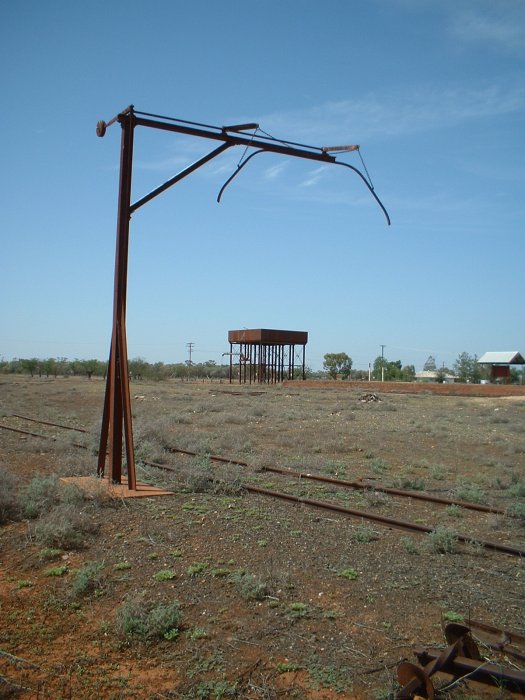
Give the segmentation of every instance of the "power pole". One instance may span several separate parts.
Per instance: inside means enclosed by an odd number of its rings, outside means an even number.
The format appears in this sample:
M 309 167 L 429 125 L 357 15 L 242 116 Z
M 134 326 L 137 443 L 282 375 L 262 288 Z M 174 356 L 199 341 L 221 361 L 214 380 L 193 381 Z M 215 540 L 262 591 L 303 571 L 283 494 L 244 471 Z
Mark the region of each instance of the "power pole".
M 188 349 L 189 354 L 188 367 L 188 378 L 192 377 L 191 376 L 192 358 L 192 351 L 195 344 L 194 342 L 189 342 L 185 344 Z
M 384 382 L 384 348 L 387 346 L 383 344 L 381 346 L 380 344 L 381 350 L 381 381 Z

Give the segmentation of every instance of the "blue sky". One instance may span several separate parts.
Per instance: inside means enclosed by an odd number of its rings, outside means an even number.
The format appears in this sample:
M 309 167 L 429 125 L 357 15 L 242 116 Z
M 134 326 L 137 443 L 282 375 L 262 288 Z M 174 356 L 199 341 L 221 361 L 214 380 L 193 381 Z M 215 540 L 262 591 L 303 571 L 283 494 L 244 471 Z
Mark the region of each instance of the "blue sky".
M 120 126 L 113 125 L 102 140 L 95 136 L 97 120 L 108 120 L 132 102 L 138 110 L 218 125 L 254 121 L 275 137 L 317 145 L 358 143 L 376 190 L 392 218 L 391 228 L 361 181 L 346 169 L 268 154 L 253 159 L 216 204 L 217 193 L 243 154 L 234 148 L 135 213 L 131 226 L 127 324 L 129 356 L 174 363 L 187 359 L 186 342 L 194 342 L 194 361 L 221 360 L 229 328 L 278 328 L 308 331 L 307 364 L 318 369 L 326 352 L 348 352 L 358 369 L 366 369 L 385 345 L 385 357 L 421 368 L 429 354 L 449 366 L 462 351 L 479 355 L 488 350 L 525 350 L 523 326 L 525 85 L 525 3 L 520 0 L 267 0 L 257 4 L 166 1 L 140 2 L 31 1 L 3 3 L 0 12 L 1 87 L 0 357 L 108 358 L 110 340 L 120 140 Z M 203 140 L 138 128 L 135 137 L 133 201 L 217 145 Z M 359 155 L 350 153 L 341 159 L 360 168 Z

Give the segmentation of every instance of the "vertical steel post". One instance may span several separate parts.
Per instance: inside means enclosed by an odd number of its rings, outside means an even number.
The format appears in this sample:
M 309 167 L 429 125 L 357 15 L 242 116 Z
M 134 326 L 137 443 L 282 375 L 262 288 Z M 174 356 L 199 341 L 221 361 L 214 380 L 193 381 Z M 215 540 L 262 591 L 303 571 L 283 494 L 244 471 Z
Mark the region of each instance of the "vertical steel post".
M 118 116 L 122 128 L 120 174 L 114 284 L 113 324 L 110 357 L 107 376 L 106 391 L 98 461 L 98 474 L 103 475 L 105 470 L 106 454 L 108 450 L 110 478 L 113 483 L 122 483 L 122 441 L 124 436 L 126 452 L 128 485 L 129 490 L 136 490 L 135 465 L 132 426 L 126 332 L 126 311 L 131 192 L 134 127 L 134 116 L 131 110 Z

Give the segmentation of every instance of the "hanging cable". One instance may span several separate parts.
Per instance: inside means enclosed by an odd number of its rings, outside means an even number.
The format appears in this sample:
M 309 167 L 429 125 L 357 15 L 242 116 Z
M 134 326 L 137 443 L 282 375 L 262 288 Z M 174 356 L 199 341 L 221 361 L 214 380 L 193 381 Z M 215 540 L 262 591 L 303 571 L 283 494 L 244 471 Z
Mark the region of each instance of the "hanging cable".
M 363 158 L 361 152 L 360 148 L 358 146 L 357 150 L 363 167 L 368 179 L 371 189 L 374 190 L 374 187 L 369 173 Z

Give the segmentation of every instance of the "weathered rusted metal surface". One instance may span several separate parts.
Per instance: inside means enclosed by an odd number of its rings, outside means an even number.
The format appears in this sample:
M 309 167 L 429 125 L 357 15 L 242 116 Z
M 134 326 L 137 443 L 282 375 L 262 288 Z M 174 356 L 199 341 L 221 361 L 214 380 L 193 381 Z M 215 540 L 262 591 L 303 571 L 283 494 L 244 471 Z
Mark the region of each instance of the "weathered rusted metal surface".
M 243 329 L 228 331 L 228 338 L 230 345 L 230 363 L 229 380 L 231 384 L 233 377 L 234 357 L 237 365 L 239 383 L 281 383 L 286 379 L 305 378 L 305 346 L 308 340 L 308 333 L 303 331 L 278 330 L 274 329 Z M 296 361 L 296 346 L 302 347 L 302 360 L 300 366 Z
M 504 667 L 500 664 L 492 663 L 471 659 L 461 656 L 456 656 L 439 670 L 457 678 L 468 675 L 471 680 L 498 687 L 504 686 L 509 690 L 525 694 L 525 672 Z M 439 656 L 441 650 L 419 646 L 413 650 L 420 664 L 426 665 Z
M 434 686 L 430 677 L 439 672 L 453 676 L 454 680 L 467 676 L 475 681 L 500 687 L 504 686 L 512 691 L 525 693 L 525 672 L 504 667 L 500 664 L 491 663 L 483 659 L 473 638 L 469 627 L 455 623 L 449 623 L 444 630 L 449 646 L 444 650 L 418 646 L 413 650 L 421 666 L 403 661 L 398 666 L 398 680 L 402 686 L 397 695 L 398 700 L 406 700 L 417 696 L 430 699 L 434 697 Z
M 87 433 L 88 431 L 84 429 L 51 422 L 33 418 L 17 414 L 10 414 L 14 417 L 22 419 L 27 421 L 49 426 L 62 428 L 67 430 L 79 432 L 83 433 Z
M 232 343 L 247 343 L 276 344 L 302 345 L 308 343 L 308 332 L 287 330 L 267 329 L 244 329 L 240 330 L 230 330 L 228 333 L 228 341 Z

